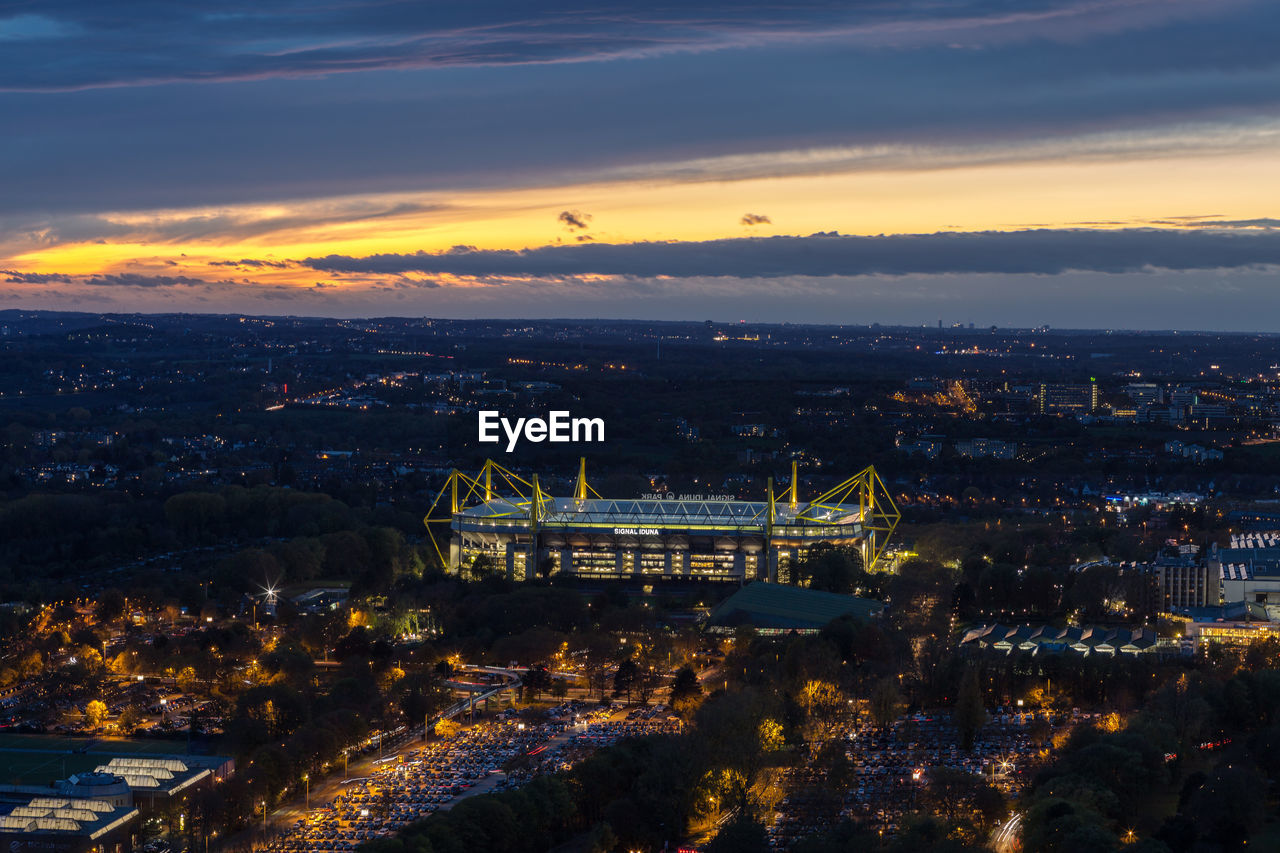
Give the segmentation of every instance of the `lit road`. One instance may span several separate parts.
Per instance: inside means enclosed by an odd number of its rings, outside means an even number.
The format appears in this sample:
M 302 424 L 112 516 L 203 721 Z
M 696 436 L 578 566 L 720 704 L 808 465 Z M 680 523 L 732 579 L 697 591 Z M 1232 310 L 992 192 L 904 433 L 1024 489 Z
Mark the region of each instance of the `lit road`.
M 1021 848 L 1021 825 L 1022 817 L 1021 813 L 1013 813 L 1004 824 L 1000 826 L 993 832 L 989 844 L 990 848 L 997 853 L 1017 853 Z

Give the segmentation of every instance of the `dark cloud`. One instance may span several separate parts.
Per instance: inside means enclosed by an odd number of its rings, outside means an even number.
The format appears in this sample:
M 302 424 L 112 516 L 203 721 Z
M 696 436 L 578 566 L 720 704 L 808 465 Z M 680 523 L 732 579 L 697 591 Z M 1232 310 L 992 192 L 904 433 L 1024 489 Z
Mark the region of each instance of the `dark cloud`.
M 184 287 L 205 286 L 216 283 L 207 280 L 185 276 L 168 276 L 127 273 L 94 275 L 82 278 L 83 283 L 91 286 L 156 288 L 180 286 Z M 234 282 L 223 280 L 217 284 L 233 284 Z
M 0 275 L 3 275 L 6 283 L 40 284 L 51 283 L 72 283 L 72 278 L 63 274 L 51 273 L 47 274 L 22 272 L 15 270 L 0 270 Z
M 1264 231 L 1121 229 L 1112 231 L 1050 230 L 875 236 L 820 235 L 730 239 L 695 242 L 563 245 L 520 250 L 489 250 L 455 253 L 384 254 L 362 257 L 337 255 L 306 259 L 302 264 L 323 271 L 386 274 L 420 273 L 471 276 L 568 276 L 585 275 L 759 278 L 983 273 L 1052 275 L 1070 271 L 1121 273 L 1151 269 L 1196 270 L 1280 265 L 1280 233 Z
M 770 216 L 751 213 L 745 213 L 740 220 L 740 224 L 747 226 L 753 226 L 763 224 L 771 224 Z
M 277 261 L 257 259 L 241 259 L 237 261 L 211 261 L 208 263 L 212 266 L 260 268 L 266 268 L 285 269 L 290 267 L 291 263 L 287 261 Z
M 53 22 L 13 26 L 0 11 L 0 90 L 0 117 L 20 132 L 0 135 L 0 215 L 214 207 L 243 203 L 466 187 L 551 185 L 626 169 L 647 180 L 662 165 L 688 170 L 691 179 L 724 179 L 686 164 L 704 158 L 845 147 L 871 153 L 849 168 L 909 168 L 937 147 L 1000 146 L 1006 160 L 1037 139 L 1061 143 L 1052 156 L 1161 156 L 1180 139 L 1155 152 L 1095 152 L 1069 136 L 1118 131 L 1144 140 L 1150 127 L 1184 130 L 1190 122 L 1217 122 L 1223 131 L 1214 152 L 1252 144 L 1239 125 L 1280 112 L 1280 4 L 1241 0 L 1124 0 L 905 0 L 901 2 L 619 2 L 589 14 L 571 0 L 368 4 L 345 0 L 320 5 L 220 3 L 215 11 L 189 4 L 27 0 L 27 13 Z M 217 215 L 167 223 L 157 240 L 289 229 L 291 221 L 245 222 Z M 565 59 L 602 59 L 628 52 L 648 58 L 632 62 L 594 62 L 588 73 Z M 454 65 L 445 73 L 391 71 L 439 63 Z M 906 155 L 886 165 L 873 153 L 886 148 Z M 114 222 L 89 239 L 120 237 Z M 175 82 L 140 88 L 146 79 Z
M 557 220 L 563 223 L 571 230 L 576 229 L 585 229 L 589 228 L 590 215 L 575 211 L 564 210 L 557 216 Z
M 101 287 L 159 288 L 180 287 L 195 287 L 217 285 L 233 285 L 237 283 L 230 280 L 213 281 L 185 276 L 151 275 L 132 273 L 99 274 L 84 276 L 77 276 L 60 273 L 33 273 L 14 270 L 0 270 L 6 283 L 39 284 L 53 283 L 80 284 Z
M 1189 222 L 1183 217 L 1184 221 L 1177 223 L 1185 227 L 1239 229 L 1245 228 L 1262 229 L 1273 229 L 1280 228 L 1280 219 L 1274 218 L 1261 218 L 1237 220 L 1215 219 L 1206 219 Z
M 0 64 L 0 88 L 23 91 L 57 90 L 184 81 L 205 82 L 467 65 L 510 65 L 638 57 L 708 51 L 834 35 L 872 43 L 985 45 L 1010 39 L 1077 38 L 1086 34 L 1149 27 L 1177 18 L 1202 14 L 1204 4 L 1188 0 L 1130 0 L 1114 9 L 1086 0 L 899 0 L 893 3 L 848 3 L 826 0 L 787 5 L 765 0 L 662 2 L 617 0 L 590 14 L 572 0 L 474 2 L 470 0 L 376 3 L 365 0 L 338 0 L 320 5 L 287 0 L 265 5 L 247 0 L 229 0 L 216 6 L 131 0 L 65 0 L 55 3 L 19 3 L 15 16 L 0 18 L 0 41 L 6 45 Z

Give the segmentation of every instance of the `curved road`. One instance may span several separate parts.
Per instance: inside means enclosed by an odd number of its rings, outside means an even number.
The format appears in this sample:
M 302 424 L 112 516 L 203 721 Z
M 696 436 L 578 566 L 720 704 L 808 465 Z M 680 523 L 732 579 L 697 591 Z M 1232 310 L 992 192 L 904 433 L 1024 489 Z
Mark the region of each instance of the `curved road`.
M 1017 853 L 1021 848 L 1021 831 L 1022 813 L 1012 813 L 1005 823 L 996 827 L 989 841 L 989 847 L 996 853 Z

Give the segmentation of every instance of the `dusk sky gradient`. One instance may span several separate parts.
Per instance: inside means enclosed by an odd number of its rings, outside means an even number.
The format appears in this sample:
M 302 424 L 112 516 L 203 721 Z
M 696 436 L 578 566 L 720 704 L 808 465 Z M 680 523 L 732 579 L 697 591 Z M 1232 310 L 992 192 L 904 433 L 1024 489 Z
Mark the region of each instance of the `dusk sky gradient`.
M 1278 330 L 1280 313 L 1280 4 L 1259 0 L 894 0 L 794 3 L 355 2 L 178 4 L 156 0 L 0 2 L 0 307 L 106 311 L 182 311 L 357 316 L 702 318 L 845 323 L 964 323 L 1069 327 Z

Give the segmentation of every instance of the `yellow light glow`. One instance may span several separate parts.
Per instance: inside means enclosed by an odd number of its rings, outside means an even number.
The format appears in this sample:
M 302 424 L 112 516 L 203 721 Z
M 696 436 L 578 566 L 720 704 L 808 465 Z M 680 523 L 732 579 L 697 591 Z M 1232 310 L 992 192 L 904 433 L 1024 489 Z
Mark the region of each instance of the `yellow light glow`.
M 716 181 L 632 180 L 520 189 L 389 195 L 213 209 L 171 210 L 103 217 L 138 230 L 118 241 L 45 244 L 0 243 L 0 266 L 25 272 L 88 275 L 126 271 L 274 285 L 310 286 L 327 276 L 312 269 L 239 268 L 212 264 L 245 258 L 275 260 L 321 256 L 444 251 L 458 244 L 493 250 L 573 243 L 585 235 L 598 242 L 695 240 L 837 231 L 846 234 L 917 233 L 1050 227 L 1115 227 L 1171 224 L 1170 217 L 1212 214 L 1233 220 L 1275 215 L 1272 187 L 1280 183 L 1280 147 L 1260 150 L 1221 150 L 1135 159 L 1063 159 L 1045 162 L 998 163 L 915 170 L 853 171 Z M 556 217 L 565 208 L 591 212 L 589 230 L 568 230 Z M 747 210 L 769 215 L 771 223 L 749 228 L 738 221 Z M 182 223 L 225 222 L 225 227 L 187 228 Z

